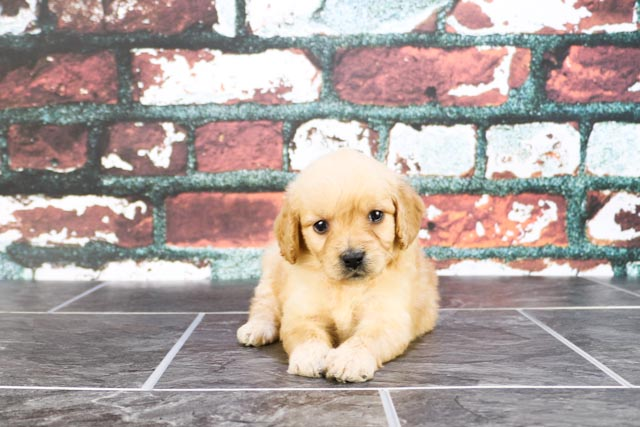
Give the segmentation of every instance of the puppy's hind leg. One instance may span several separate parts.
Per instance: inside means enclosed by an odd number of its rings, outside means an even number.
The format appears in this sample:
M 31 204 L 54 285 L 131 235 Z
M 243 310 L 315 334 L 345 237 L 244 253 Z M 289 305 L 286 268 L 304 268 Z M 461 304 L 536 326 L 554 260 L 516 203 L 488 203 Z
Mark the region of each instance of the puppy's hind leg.
M 237 338 L 240 343 L 246 346 L 260 346 L 272 343 L 278 340 L 279 334 L 281 311 L 276 297 L 273 292 L 271 281 L 263 279 L 256 288 L 251 304 L 248 321 L 237 330 Z

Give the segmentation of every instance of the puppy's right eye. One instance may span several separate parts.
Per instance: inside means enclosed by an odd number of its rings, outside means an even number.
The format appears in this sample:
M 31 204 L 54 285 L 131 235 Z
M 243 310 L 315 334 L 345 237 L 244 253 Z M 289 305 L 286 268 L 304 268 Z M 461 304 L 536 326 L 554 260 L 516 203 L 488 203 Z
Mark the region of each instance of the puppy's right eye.
M 320 220 L 313 224 L 313 230 L 319 234 L 324 234 L 328 229 L 328 222 L 324 220 Z

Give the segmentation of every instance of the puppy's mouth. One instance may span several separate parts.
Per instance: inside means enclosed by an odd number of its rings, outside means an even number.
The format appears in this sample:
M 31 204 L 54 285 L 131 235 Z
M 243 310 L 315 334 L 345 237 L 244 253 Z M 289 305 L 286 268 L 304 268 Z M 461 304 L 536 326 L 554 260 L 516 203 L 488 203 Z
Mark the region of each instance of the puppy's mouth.
M 354 280 L 354 281 L 363 279 L 367 277 L 368 273 L 364 270 L 349 270 L 343 272 L 343 276 L 344 280 Z

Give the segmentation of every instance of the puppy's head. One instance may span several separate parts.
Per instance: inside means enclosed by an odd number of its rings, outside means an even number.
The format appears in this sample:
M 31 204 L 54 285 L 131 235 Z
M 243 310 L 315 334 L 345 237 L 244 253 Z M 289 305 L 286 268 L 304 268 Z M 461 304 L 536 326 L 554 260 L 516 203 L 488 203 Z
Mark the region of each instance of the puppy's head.
M 406 182 L 383 165 L 361 153 L 351 150 L 339 150 L 316 161 L 301 173 L 287 188 L 284 204 L 275 224 L 275 232 L 282 255 L 288 262 L 294 264 L 303 260 L 315 264 L 332 280 L 341 281 L 371 278 L 379 274 L 396 256 L 398 252 L 408 247 L 416 239 L 424 210 L 423 201 Z

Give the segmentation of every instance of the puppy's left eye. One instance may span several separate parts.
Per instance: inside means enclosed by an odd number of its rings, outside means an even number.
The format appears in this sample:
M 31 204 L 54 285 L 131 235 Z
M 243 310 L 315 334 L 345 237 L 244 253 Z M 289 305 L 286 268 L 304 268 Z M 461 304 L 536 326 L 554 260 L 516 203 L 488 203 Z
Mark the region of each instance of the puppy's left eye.
M 372 210 L 368 215 L 369 220 L 373 223 L 377 223 L 381 222 L 384 216 L 384 212 L 377 210 Z

